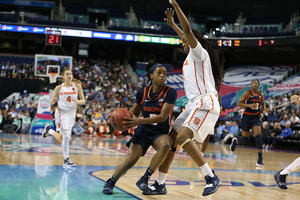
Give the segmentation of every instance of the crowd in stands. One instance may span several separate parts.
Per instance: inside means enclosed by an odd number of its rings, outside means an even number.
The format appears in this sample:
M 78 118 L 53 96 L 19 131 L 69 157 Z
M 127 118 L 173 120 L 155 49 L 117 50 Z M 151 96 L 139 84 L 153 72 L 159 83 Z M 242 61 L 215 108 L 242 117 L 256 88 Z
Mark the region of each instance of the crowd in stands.
M 299 91 L 291 91 L 291 93 L 287 95 L 280 97 L 272 97 L 266 100 L 266 111 L 261 114 L 262 124 L 262 132 L 263 148 L 269 149 L 271 148 L 288 149 L 287 145 L 291 145 L 288 143 L 298 143 L 298 138 L 300 144 L 300 116 L 299 105 L 294 102 L 288 100 L 291 98 L 289 97 L 295 94 L 299 95 Z M 230 144 L 233 137 L 241 136 L 241 129 L 239 124 L 241 117 L 241 113 L 242 109 L 234 109 L 234 111 L 227 114 L 226 118 L 220 118 L 216 126 L 216 130 L 214 136 L 214 143 Z M 248 145 L 251 146 L 255 146 L 255 142 L 254 137 L 250 138 Z M 270 120 L 269 117 L 271 115 L 276 116 Z M 295 149 L 300 149 L 300 146 Z
M 134 83 L 129 74 L 127 74 L 120 60 L 110 60 L 101 59 L 97 60 L 73 59 L 73 72 L 74 78 L 82 80 L 84 93 L 87 101 L 86 105 L 79 107 L 77 114 L 76 123 L 73 130 L 74 135 L 78 135 L 87 134 L 95 136 L 100 136 L 105 134 L 112 135 L 133 134 L 132 130 L 127 133 L 123 133 L 113 130 L 107 122 L 107 115 L 114 109 L 118 107 L 130 108 L 135 103 L 135 94 L 141 85 Z M 299 105 L 289 101 L 290 96 L 294 94 L 299 95 L 300 91 L 292 91 L 290 94 L 277 97 L 272 97 L 266 100 L 266 111 L 262 115 L 262 132 L 264 144 L 264 148 L 274 148 L 283 141 L 282 140 L 291 137 L 293 131 L 298 130 L 298 125 L 300 128 L 300 112 Z M 8 101 L 2 103 L 0 111 L 0 131 L 16 133 L 29 133 L 30 122 L 34 119 L 37 109 L 39 94 L 29 94 L 25 91 L 18 98 L 13 97 Z M 224 117 L 221 117 L 217 125 L 214 140 L 218 143 L 230 143 L 231 139 L 241 134 L 239 123 L 241 116 L 241 109 L 235 109 Z M 33 78 L 33 64 L 25 64 L 18 66 L 9 63 L 3 64 L 2 62 L 1 77 L 29 78 Z M 289 129 L 286 133 L 286 129 Z
M 131 108 L 135 101 L 135 95 L 139 85 L 136 85 L 132 80 L 129 74 L 126 73 L 124 67 L 119 60 L 91 60 L 79 59 L 73 61 L 73 72 L 74 78 L 81 80 L 85 96 L 87 101 L 86 105 L 78 108 L 77 115 L 76 124 L 74 128 L 74 134 L 79 135 L 86 133 L 92 135 L 110 134 L 114 134 L 114 130 L 107 124 L 107 115 L 115 108 L 120 107 Z M 32 120 L 36 114 L 39 94 L 30 95 L 24 91 L 24 94 L 20 95 L 19 98 L 13 97 L 8 101 L 2 103 L 0 117 L 0 131 L 19 133 L 28 133 L 29 130 L 22 127 L 28 127 L 28 121 L 26 117 L 28 112 Z M 11 76 L 14 72 L 19 70 L 19 68 L 6 63 L 4 68 L 1 70 L 2 77 L 29 78 L 28 76 Z M 26 65 L 25 73 L 33 70 L 33 65 Z M 123 133 L 115 132 L 115 134 L 127 134 Z M 23 69 L 24 69 L 24 66 L 18 66 Z

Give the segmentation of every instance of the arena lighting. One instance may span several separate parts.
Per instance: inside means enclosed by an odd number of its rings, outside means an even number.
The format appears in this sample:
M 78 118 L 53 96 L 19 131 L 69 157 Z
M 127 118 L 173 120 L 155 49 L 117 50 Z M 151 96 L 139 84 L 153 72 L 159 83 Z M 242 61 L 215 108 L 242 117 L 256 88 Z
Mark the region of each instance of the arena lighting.
M 61 36 L 78 37 L 86 38 L 105 39 L 137 42 L 154 43 L 176 45 L 180 44 L 179 38 L 166 37 L 158 36 L 154 36 L 135 34 L 127 34 L 121 33 L 105 32 L 93 31 L 74 29 L 56 28 L 52 27 L 40 27 L 30 26 L 16 25 L 4 24 L 0 24 L 0 31 L 18 32 L 23 33 L 32 33 L 43 34 L 49 36 L 50 42 L 54 41 L 54 35 L 48 34 L 54 31 L 61 33 Z M 59 40 L 59 44 L 62 42 Z
M 26 26 L 20 25 L 0 24 L 0 31 L 17 32 L 23 33 L 40 34 L 46 34 L 48 30 L 56 30 L 61 32 L 61 36 L 70 37 L 77 37 L 99 39 L 104 39 L 134 42 L 153 43 L 159 44 L 180 45 L 180 38 L 146 35 L 126 33 L 105 32 L 84 30 L 74 29 L 70 29 L 50 27 Z M 206 38 L 209 42 L 220 47 L 230 48 L 249 47 L 277 46 L 300 45 L 300 36 L 290 36 L 286 37 L 280 36 L 282 37 L 271 37 L 249 38 Z

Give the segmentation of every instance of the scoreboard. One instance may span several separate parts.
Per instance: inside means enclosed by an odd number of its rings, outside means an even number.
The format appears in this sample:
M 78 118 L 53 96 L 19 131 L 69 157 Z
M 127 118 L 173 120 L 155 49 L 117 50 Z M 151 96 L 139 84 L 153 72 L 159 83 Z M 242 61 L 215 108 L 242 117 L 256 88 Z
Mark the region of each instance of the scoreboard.
M 289 45 L 293 46 L 296 45 L 300 45 L 300 37 L 298 36 L 291 36 L 289 37 L 279 37 L 259 38 L 227 38 L 217 39 L 219 38 L 212 39 L 208 39 L 211 43 L 220 47 L 254 47 L 273 46 L 285 46 Z

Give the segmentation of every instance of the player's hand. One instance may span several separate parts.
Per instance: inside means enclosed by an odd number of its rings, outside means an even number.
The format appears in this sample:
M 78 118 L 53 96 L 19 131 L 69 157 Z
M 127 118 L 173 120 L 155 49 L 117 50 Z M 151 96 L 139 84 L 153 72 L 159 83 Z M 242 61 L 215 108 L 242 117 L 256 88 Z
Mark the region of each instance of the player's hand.
M 296 95 L 294 95 L 290 97 L 290 100 L 297 103 L 298 104 L 300 104 L 300 96 Z
M 131 118 L 125 117 L 123 118 L 127 121 L 122 122 L 126 125 L 123 125 L 128 128 L 131 128 L 136 126 L 140 124 L 141 124 L 141 119 L 137 117 L 133 114 L 131 113 L 133 117 Z
M 111 123 L 111 113 L 109 113 L 106 118 L 108 119 L 106 121 L 109 123 Z
M 174 10 L 171 8 L 167 8 L 167 10 L 165 12 L 166 18 L 164 18 L 164 20 L 169 26 L 173 26 L 171 25 L 175 24 L 174 19 Z
M 254 110 L 258 109 L 258 105 L 255 103 L 251 104 L 250 103 L 250 108 Z

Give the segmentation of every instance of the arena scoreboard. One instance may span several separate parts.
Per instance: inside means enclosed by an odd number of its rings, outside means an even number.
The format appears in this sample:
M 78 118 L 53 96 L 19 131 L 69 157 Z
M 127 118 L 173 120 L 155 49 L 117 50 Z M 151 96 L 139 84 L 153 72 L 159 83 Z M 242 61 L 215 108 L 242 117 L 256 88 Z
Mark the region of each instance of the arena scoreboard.
M 294 36 L 290 37 L 279 37 L 259 38 L 232 38 L 212 39 L 208 39 L 211 43 L 216 45 L 220 47 L 256 47 L 271 46 L 275 46 L 294 45 L 300 45 L 300 37 Z

